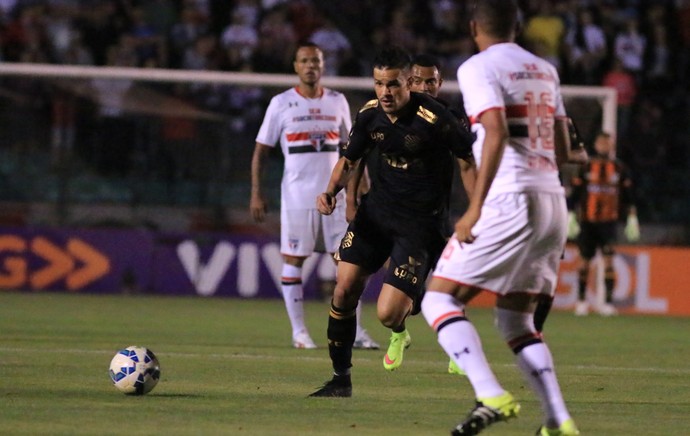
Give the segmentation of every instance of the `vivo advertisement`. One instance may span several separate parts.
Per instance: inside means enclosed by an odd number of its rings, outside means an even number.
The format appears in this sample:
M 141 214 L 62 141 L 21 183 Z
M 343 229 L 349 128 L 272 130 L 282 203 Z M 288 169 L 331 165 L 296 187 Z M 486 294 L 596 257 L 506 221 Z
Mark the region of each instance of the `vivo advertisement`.
M 173 234 L 142 230 L 119 230 L 25 229 L 0 228 L 0 290 L 106 293 L 137 293 L 153 295 L 176 295 L 210 297 L 260 298 L 280 298 L 280 277 L 282 265 L 278 238 L 250 235 L 216 234 Z M 685 297 L 684 272 L 690 262 L 690 249 L 641 246 L 619 247 L 614 263 L 617 277 L 614 302 L 621 313 L 646 313 L 690 316 L 690 301 Z M 310 257 L 304 267 L 305 299 L 322 298 L 321 286 L 334 280 L 335 270 L 331 256 L 323 254 Z M 576 250 L 569 248 L 563 261 L 554 307 L 568 309 L 575 303 L 578 262 Z M 380 287 L 380 275 L 374 275 L 364 296 L 368 300 L 374 300 Z M 482 295 L 475 304 L 489 306 L 492 302 L 491 295 Z M 591 289 L 596 286 L 592 278 Z

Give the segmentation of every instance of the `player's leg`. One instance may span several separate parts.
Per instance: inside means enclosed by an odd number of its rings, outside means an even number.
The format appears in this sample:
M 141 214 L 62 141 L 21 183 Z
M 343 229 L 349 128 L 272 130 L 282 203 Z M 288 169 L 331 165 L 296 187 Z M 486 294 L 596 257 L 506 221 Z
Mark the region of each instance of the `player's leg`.
M 366 212 L 365 208 L 360 206 L 358 213 L 342 240 L 338 250 L 337 281 L 329 314 L 327 333 L 329 346 L 329 352 L 334 372 L 333 379 L 311 395 L 318 397 L 343 397 L 352 395 L 350 372 L 352 365 L 352 350 L 356 334 L 356 308 L 370 274 L 379 269 L 385 260 L 390 249 L 390 242 L 385 239 L 385 234 L 380 231 L 376 223 Z
M 496 324 L 503 338 L 516 356 L 518 367 L 540 401 L 544 412 L 543 430 L 548 432 L 558 434 L 579 434 L 566 407 L 556 375 L 553 359 L 550 351 L 541 334 L 535 329 L 534 314 L 540 295 L 552 296 L 555 291 L 563 246 L 566 242 L 567 212 L 563 196 L 548 194 L 528 194 L 533 215 L 530 224 L 533 236 L 524 245 L 525 256 L 516 264 L 511 276 L 512 287 L 498 296 L 495 312 Z M 562 433 L 562 429 L 574 430 L 574 432 Z
M 322 239 L 325 250 L 331 254 L 335 253 L 338 249 L 342 240 L 346 233 L 348 226 L 345 216 L 345 205 L 338 205 L 331 215 L 320 217 Z M 363 349 L 380 349 L 379 344 L 371 338 L 367 331 L 362 325 L 362 302 L 360 301 L 356 309 L 356 336 L 354 348 Z M 337 266 L 337 262 L 334 255 L 334 260 Z M 336 268 L 336 276 L 337 276 L 337 267 Z
M 541 334 L 543 332 L 544 324 L 552 307 L 554 298 L 551 296 L 542 294 L 538 296 L 537 306 L 534 313 L 534 323 L 536 331 Z
M 377 303 L 377 314 L 380 321 L 383 325 L 391 330 L 391 335 L 389 345 L 386 353 L 383 359 L 383 365 L 386 370 L 392 371 L 398 368 L 403 363 L 404 350 L 410 346 L 411 342 L 411 337 L 406 328 L 405 321 L 407 317 L 411 312 L 413 307 L 413 300 L 404 292 L 388 283 L 383 284 Z
M 614 250 L 612 245 L 607 244 L 602 247 L 602 255 L 604 263 L 604 274 L 605 296 L 605 303 L 599 310 L 600 315 L 609 316 L 617 315 L 617 310 L 613 304 L 613 294 L 616 278 L 613 263 Z
M 544 431 L 559 429 L 571 429 L 576 432 L 562 433 L 546 433 L 549 434 L 577 434 L 577 430 L 565 404 L 556 375 L 553 359 L 550 351 L 542 336 L 534 327 L 533 312 L 536 307 L 536 296 L 523 293 L 510 293 L 498 297 L 495 313 L 496 324 L 503 338 L 516 356 L 518 367 L 540 401 L 545 416 Z
M 595 254 L 597 246 L 593 229 L 592 224 L 587 222 L 582 222 L 581 232 L 578 236 L 577 243 L 581 260 L 581 264 L 578 270 L 578 298 L 575 307 L 575 316 L 585 316 L 589 314 L 589 306 L 586 295 L 588 279 L 590 274 L 590 269 L 591 261 Z
M 356 334 L 356 307 L 367 280 L 369 274 L 361 267 L 341 260 L 338 264 L 338 277 L 329 314 L 327 333 L 328 339 L 329 354 L 333 368 L 333 378 L 318 390 L 310 395 L 314 397 L 350 397 L 352 393 L 351 373 L 352 361 L 352 350 Z
M 304 297 L 303 286 L 303 265 L 305 260 L 314 250 L 316 238 L 314 232 L 314 213 L 310 210 L 289 210 L 281 209 L 281 252 L 283 256 L 283 263 L 281 275 L 281 290 L 292 328 L 293 346 L 297 348 L 304 348 L 311 349 L 317 347 L 310 335 L 305 322 L 303 301 Z
M 436 331 L 439 343 L 449 356 L 466 374 L 474 390 L 477 401 L 476 405 L 464 420 L 453 430 L 453 434 L 462 435 L 474 435 L 493 423 L 515 417 L 519 411 L 520 406 L 513 396 L 502 387 L 491 369 L 483 351 L 480 338 L 474 326 L 465 316 L 464 308 L 466 303 L 479 293 L 479 289 L 466 286 L 460 286 L 455 282 L 441 278 L 433 277 L 422 303 L 422 312 L 429 325 Z
M 291 324 L 293 345 L 296 348 L 312 349 L 317 347 L 310 335 L 306 326 L 304 313 L 303 298 L 303 290 L 302 269 L 305 258 L 303 257 L 290 256 L 284 254 L 281 278 L 281 289 L 287 313 Z
M 398 235 L 391 250 L 383 286 L 378 300 L 377 309 L 378 317 L 382 324 L 392 330 L 389 345 L 383 359 L 383 365 L 386 370 L 392 371 L 400 367 L 403 361 L 404 351 L 411 345 L 411 337 L 405 325 L 405 320 L 410 314 L 415 313 L 415 307 L 419 308 L 425 291 L 425 283 L 433 262 L 437 259 L 445 243 L 442 233 L 438 231 L 435 222 L 419 220 L 414 223 L 414 228 L 406 228 L 404 224 L 398 231 Z

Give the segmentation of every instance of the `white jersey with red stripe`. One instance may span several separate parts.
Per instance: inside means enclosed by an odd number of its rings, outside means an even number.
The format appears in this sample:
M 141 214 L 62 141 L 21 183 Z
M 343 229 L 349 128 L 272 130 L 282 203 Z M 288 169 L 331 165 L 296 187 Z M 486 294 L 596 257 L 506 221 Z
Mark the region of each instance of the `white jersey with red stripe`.
M 514 43 L 503 43 L 494 45 L 470 58 L 459 67 L 457 75 L 466 111 L 478 136 L 472 150 L 480 167 L 484 135 L 484 130 L 478 120 L 484 112 L 494 109 L 505 110 L 510 134 L 500 165 L 489 192 L 489 197 L 508 192 L 564 192 L 559 179 L 555 156 L 554 139 L 554 122 L 556 117 L 562 117 L 566 115 L 560 91 L 560 81 L 556 69 L 546 61 L 532 54 Z
M 268 107 L 262 124 L 256 138 L 256 142 L 270 146 L 280 143 L 284 158 L 284 169 L 281 187 L 281 208 L 288 210 L 315 208 L 316 198 L 327 187 L 332 170 L 339 157 L 339 145 L 346 142 L 352 124 L 349 107 L 344 94 L 324 88 L 321 96 L 317 98 L 307 98 L 301 95 L 295 87 L 273 97 Z M 344 203 L 343 193 L 337 201 Z

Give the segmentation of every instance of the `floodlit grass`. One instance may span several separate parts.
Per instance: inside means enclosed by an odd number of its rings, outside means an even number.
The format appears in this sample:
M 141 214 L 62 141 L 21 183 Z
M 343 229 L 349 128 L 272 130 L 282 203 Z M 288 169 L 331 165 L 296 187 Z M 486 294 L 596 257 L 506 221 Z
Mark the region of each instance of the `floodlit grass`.
M 125 296 L 99 296 L 41 293 L 0 293 L 0 435 L 64 434 L 267 435 L 412 435 L 445 434 L 473 405 L 473 394 L 465 378 L 446 374 L 447 360 L 421 316 L 408 321 L 413 340 L 402 368 L 392 374 L 382 370 L 382 351 L 354 351 L 354 396 L 350 399 L 314 399 L 305 397 L 331 376 L 325 337 L 327 304 L 313 301 L 307 304 L 307 320 L 320 350 L 292 350 L 288 323 L 281 301 Z M 546 335 L 553 352 L 562 387 L 571 412 L 584 435 L 663 435 L 690 434 L 690 319 L 636 316 L 576 318 L 569 313 L 553 313 L 546 324 Z M 488 310 L 471 309 L 469 313 L 484 340 L 485 350 L 501 382 L 520 399 L 524 407 L 518 420 L 494 425 L 484 435 L 531 435 L 540 423 L 540 407 L 515 368 L 511 354 L 498 338 Z M 112 386 L 106 370 L 116 349 L 135 344 L 150 347 L 161 361 L 162 377 L 157 387 L 145 397 L 126 397 Z M 388 331 L 378 324 L 373 305 L 364 307 L 365 326 L 382 345 L 387 345 Z

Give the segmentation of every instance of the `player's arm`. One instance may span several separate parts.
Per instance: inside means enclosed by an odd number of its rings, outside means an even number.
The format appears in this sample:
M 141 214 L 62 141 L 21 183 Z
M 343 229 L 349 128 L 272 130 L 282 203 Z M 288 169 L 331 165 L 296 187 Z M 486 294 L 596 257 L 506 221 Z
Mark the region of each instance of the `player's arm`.
M 472 153 L 472 146 L 476 138 L 471 130 L 469 120 L 464 110 L 460 109 L 448 110 L 452 116 L 449 121 L 450 127 L 447 140 L 450 145 L 451 150 L 455 156 L 459 167 L 459 173 L 465 190 L 469 198 L 474 188 L 477 176 L 476 167 L 476 162 Z
M 319 212 L 325 215 L 331 214 L 336 206 L 336 194 L 346 187 L 350 190 L 349 183 L 360 171 L 363 172 L 365 164 L 363 157 L 367 155 L 370 149 L 371 141 L 368 133 L 365 127 L 371 117 L 376 113 L 369 110 L 377 106 L 378 100 L 372 100 L 363 106 L 363 108 L 358 113 L 349 135 L 348 141 L 341 148 L 341 155 L 332 172 L 331 177 L 324 193 L 320 194 L 316 201 Z M 352 187 L 351 192 L 356 196 L 358 191 Z M 358 179 L 351 183 L 359 183 Z M 362 168 L 359 167 L 361 163 Z
M 265 165 L 265 160 L 269 153 L 271 147 L 262 143 L 256 142 L 251 164 L 251 187 L 250 208 L 250 212 L 253 218 L 257 222 L 263 222 L 265 218 L 267 207 L 265 199 L 262 192 L 261 183 L 263 173 Z
M 504 109 L 490 109 L 481 115 L 480 121 L 484 128 L 485 134 L 482 150 L 481 165 L 478 170 L 474 188 L 471 193 L 468 209 L 455 225 L 456 238 L 461 242 L 472 243 L 476 237 L 470 232 L 481 215 L 481 210 L 489 190 L 499 167 L 509 135 L 506 117 Z
M 556 158 L 556 162 L 559 168 L 566 164 L 585 164 L 588 160 L 588 156 L 583 143 L 576 126 L 571 118 L 567 117 L 558 117 L 555 119 L 554 132 L 554 138 Z
M 368 191 L 369 186 L 368 177 L 366 173 L 366 163 L 364 158 L 358 162 L 355 168 L 346 188 L 346 218 L 347 222 L 351 222 L 354 218 L 357 209 L 359 205 L 359 201 L 362 195 Z
M 473 156 L 471 154 L 469 157 L 464 159 L 458 158 L 457 161 L 459 166 L 461 181 L 462 179 L 463 186 L 467 194 L 470 199 L 475 187 L 477 175 L 476 163 Z
M 325 192 L 318 196 L 316 202 L 317 208 L 321 214 L 330 215 L 336 207 L 336 195 L 345 187 L 356 172 L 361 159 L 353 161 L 343 156 L 337 162 L 333 170 Z

